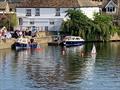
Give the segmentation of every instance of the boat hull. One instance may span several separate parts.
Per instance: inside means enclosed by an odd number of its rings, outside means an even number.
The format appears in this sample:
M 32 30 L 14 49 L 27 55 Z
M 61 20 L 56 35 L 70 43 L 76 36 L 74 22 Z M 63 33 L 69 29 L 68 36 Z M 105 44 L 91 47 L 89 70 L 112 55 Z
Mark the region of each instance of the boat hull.
M 63 44 L 65 46 L 79 46 L 85 43 L 82 41 L 64 41 Z
M 65 36 L 62 42 L 62 45 L 67 46 L 79 46 L 83 44 L 85 40 L 83 39 L 79 36 Z
M 37 48 L 37 44 L 36 43 L 32 44 L 25 44 L 19 43 L 15 43 L 14 47 L 16 48 L 14 49 L 26 49 L 33 48 Z

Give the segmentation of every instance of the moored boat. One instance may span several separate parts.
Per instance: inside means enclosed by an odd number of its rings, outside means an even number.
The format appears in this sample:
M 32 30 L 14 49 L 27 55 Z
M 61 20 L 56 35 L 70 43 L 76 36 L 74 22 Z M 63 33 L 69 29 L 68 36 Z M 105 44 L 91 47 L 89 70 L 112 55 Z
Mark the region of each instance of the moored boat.
M 32 37 L 32 39 L 20 37 L 20 38 L 17 39 L 13 45 L 12 48 L 17 49 L 24 49 L 33 48 L 37 48 L 38 45 L 36 41 L 35 43 L 35 41 Z
M 91 54 L 96 54 L 96 48 L 94 44 L 93 45 L 92 49 Z
M 67 36 L 63 39 L 62 44 L 62 45 L 67 46 L 78 46 L 82 45 L 85 41 L 85 40 L 78 36 Z

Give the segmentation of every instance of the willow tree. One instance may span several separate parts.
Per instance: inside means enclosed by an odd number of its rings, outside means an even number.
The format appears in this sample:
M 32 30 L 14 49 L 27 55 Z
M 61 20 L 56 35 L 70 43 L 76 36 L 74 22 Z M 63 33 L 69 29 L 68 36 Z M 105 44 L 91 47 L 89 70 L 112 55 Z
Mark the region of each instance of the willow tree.
M 109 16 L 102 14 L 95 14 L 94 19 L 94 20 L 89 19 L 86 15 L 83 14 L 80 10 L 76 9 L 70 9 L 65 12 L 67 12 L 66 16 L 68 17 L 68 20 L 63 22 L 62 26 L 62 30 L 66 35 L 66 33 L 70 35 L 75 35 L 83 37 L 86 40 L 99 40 L 106 41 L 110 39 L 110 36 L 114 34 L 115 31 L 116 33 L 116 30 L 112 23 L 112 18 Z
M 65 12 L 67 12 L 66 16 L 70 18 L 68 20 L 63 22 L 62 27 L 63 32 L 66 33 L 67 31 L 67 34 L 71 35 L 75 35 L 83 37 L 85 39 L 91 39 L 92 38 L 91 35 L 92 31 L 91 33 L 91 29 L 95 27 L 95 26 L 92 20 L 90 19 L 79 10 L 77 9 L 70 9 Z
M 97 14 L 99 13 L 95 14 L 94 23 L 98 26 L 98 30 L 97 31 L 99 32 L 98 36 L 100 40 L 105 40 L 103 41 L 109 40 L 112 35 L 114 35 L 115 32 L 116 34 L 117 30 L 115 26 L 114 27 L 112 20 L 113 22 L 113 20 L 112 16 L 104 14 Z
M 80 20 L 79 15 L 80 17 L 80 12 L 77 10 L 68 9 L 70 10 L 66 11 L 67 12 L 66 16 L 70 17 L 69 18 L 67 21 L 63 22 L 62 28 L 64 31 L 62 32 L 66 32 L 71 35 L 75 35 L 78 34 L 79 30 L 80 26 L 79 28 L 79 22 Z

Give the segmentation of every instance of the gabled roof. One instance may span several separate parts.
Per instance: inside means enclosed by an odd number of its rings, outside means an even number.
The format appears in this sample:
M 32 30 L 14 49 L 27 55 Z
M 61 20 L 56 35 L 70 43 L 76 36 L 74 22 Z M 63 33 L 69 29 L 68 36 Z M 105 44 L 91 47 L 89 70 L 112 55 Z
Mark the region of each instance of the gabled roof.
M 35 8 L 39 7 L 38 8 L 40 7 L 45 8 L 56 8 L 54 7 L 62 8 L 60 7 L 65 8 L 73 8 L 82 7 L 86 7 L 97 6 L 88 0 L 23 0 L 25 1 L 21 2 L 22 3 L 17 6 L 19 8 L 33 8 L 31 7 Z
M 117 6 L 117 0 L 104 0 L 103 5 L 102 3 L 102 8 L 104 8 L 110 4 L 111 2 L 114 3 L 115 6 Z
M 112 4 L 116 7 L 118 7 L 115 3 L 115 1 L 111 0 L 110 0 L 106 6 L 105 7 L 105 8 L 109 6 L 109 4 L 113 3 Z
M 6 2 L 0 2 L 0 9 L 6 9 L 6 7 L 8 3 Z

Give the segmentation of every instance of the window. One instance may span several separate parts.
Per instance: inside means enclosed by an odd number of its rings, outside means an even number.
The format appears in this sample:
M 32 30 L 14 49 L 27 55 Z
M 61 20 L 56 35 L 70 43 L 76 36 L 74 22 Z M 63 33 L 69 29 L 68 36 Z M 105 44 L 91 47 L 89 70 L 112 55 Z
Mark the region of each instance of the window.
M 26 16 L 31 16 L 31 9 L 26 9 Z
M 30 24 L 33 25 L 34 25 L 34 21 L 30 21 Z
M 56 16 L 60 16 L 60 8 L 56 8 Z
M 54 25 L 54 21 L 50 21 L 50 25 Z
M 50 25 L 54 25 L 55 21 L 54 23 L 54 19 L 52 19 L 49 21 Z
M 41 9 L 37 8 L 35 10 L 35 16 L 40 16 L 40 10 Z
M 37 28 L 36 26 L 32 26 L 32 32 L 36 32 Z
M 45 26 L 45 31 L 48 31 L 48 26 Z
M 115 7 L 107 7 L 107 12 L 112 12 L 110 13 L 115 12 Z
M 22 25 L 23 23 L 23 19 L 21 18 L 19 18 L 19 25 Z

